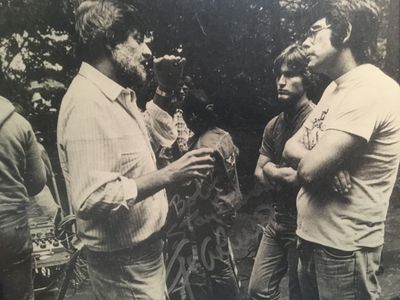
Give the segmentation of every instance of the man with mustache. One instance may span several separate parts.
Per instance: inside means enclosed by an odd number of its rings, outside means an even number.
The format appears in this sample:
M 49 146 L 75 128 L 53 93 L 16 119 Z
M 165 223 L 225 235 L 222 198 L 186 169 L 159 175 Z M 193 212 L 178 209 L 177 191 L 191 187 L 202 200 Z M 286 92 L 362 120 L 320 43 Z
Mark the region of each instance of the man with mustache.
M 76 13 L 76 28 L 81 41 L 83 60 L 79 73 L 73 80 L 62 102 L 58 123 L 58 149 L 69 198 L 77 218 L 78 236 L 85 245 L 90 277 L 96 299 L 165 299 L 165 269 L 162 252 L 163 247 L 160 232 L 166 218 L 168 206 L 164 187 L 202 176 L 212 167 L 211 149 L 200 149 L 190 152 L 163 169 L 157 170 L 153 151 L 162 146 L 167 147 L 173 143 L 176 137 L 171 115 L 173 110 L 170 104 L 172 92 L 176 87 L 183 69 L 184 59 L 173 56 L 166 56 L 153 60 L 158 83 L 154 99 L 148 103 L 144 114 L 137 108 L 135 91 L 143 84 L 147 77 L 145 65 L 152 55 L 147 45 L 146 25 L 135 7 L 115 1 L 86 1 L 81 3 Z
M 279 299 L 280 295 L 279 286 L 281 280 L 288 270 L 289 274 L 289 291 L 290 299 L 302 299 L 297 274 L 297 266 L 298 256 L 296 250 L 296 196 L 299 189 L 297 182 L 297 173 L 295 169 L 287 166 L 282 158 L 282 153 L 286 142 L 301 126 L 314 107 L 307 95 L 307 90 L 310 85 L 310 75 L 307 70 L 307 58 L 301 46 L 294 44 L 285 49 L 274 61 L 274 73 L 276 77 L 276 83 L 279 103 L 283 109 L 282 113 L 272 119 L 265 128 L 259 157 L 255 171 L 255 175 L 259 182 L 265 186 L 272 185 L 274 198 L 273 202 L 274 212 L 268 224 L 264 229 L 262 238 L 254 264 L 249 286 L 249 292 L 251 299 Z
M 379 11 L 374 0 L 341 0 L 328 2 L 318 12 L 303 44 L 306 49 L 310 71 L 327 75 L 333 81 L 325 90 L 321 99 L 302 127 L 286 144 L 284 156 L 294 167 L 298 166 L 298 178 L 302 186 L 297 198 L 298 219 L 297 224 L 297 234 L 299 238 L 299 276 L 303 297 L 310 300 L 323 299 L 355 299 L 359 300 L 378 299 L 380 291 L 377 275 L 384 238 L 384 225 L 390 197 L 396 178 L 400 157 L 400 89 L 397 83 L 370 63 L 373 52 L 377 45 Z M 329 189 L 332 175 L 338 184 L 336 190 Z

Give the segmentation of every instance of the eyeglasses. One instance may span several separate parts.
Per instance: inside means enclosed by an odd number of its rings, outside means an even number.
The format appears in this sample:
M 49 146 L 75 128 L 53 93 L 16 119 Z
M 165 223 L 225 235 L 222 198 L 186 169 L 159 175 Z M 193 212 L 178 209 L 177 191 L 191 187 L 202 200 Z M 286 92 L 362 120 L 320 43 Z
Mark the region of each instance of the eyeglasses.
M 305 40 L 306 39 L 310 38 L 312 42 L 314 42 L 316 38 L 318 32 L 322 31 L 323 30 L 329 29 L 331 26 L 332 25 L 327 25 L 325 26 L 315 27 L 311 27 L 307 32 L 305 36 Z

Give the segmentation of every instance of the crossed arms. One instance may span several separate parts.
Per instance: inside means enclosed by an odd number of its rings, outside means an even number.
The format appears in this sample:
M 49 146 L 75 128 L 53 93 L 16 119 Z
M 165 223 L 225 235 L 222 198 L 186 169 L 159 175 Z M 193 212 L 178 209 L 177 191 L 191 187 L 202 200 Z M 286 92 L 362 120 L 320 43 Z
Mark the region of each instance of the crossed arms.
M 351 187 L 351 183 L 349 174 L 344 164 L 356 150 L 366 143 L 364 139 L 358 136 L 343 131 L 328 129 L 319 139 L 314 136 L 310 136 L 305 127 L 303 127 L 286 143 L 283 154 L 283 158 L 294 168 L 297 168 L 297 177 L 301 185 L 314 187 L 323 181 L 330 180 L 334 191 L 341 193 L 346 193 Z
M 337 130 L 327 130 L 320 139 L 317 135 L 312 136 L 303 126 L 294 136 L 287 141 L 283 153 L 283 159 L 287 164 L 287 166 L 280 166 L 274 163 L 271 158 L 265 155 L 261 154 L 258 160 L 255 171 L 255 175 L 259 182 L 264 185 L 269 183 L 274 186 L 279 183 L 293 184 L 294 185 L 299 184 L 304 186 L 315 187 L 321 186 L 321 183 L 328 184 L 334 191 L 342 194 L 348 192 L 351 188 L 351 182 L 349 173 L 345 168 L 344 164 L 353 152 L 366 143 L 361 137 Z

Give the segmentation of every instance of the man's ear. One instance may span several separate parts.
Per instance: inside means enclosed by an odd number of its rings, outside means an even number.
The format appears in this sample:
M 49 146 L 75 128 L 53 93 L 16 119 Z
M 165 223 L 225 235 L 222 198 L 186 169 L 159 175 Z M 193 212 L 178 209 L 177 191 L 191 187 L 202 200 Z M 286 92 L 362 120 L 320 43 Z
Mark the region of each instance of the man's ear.
M 348 43 L 348 42 L 350 38 L 352 31 L 352 27 L 351 23 L 347 23 L 346 31 L 346 35 L 344 37 L 342 42 L 344 46 L 345 45 Z

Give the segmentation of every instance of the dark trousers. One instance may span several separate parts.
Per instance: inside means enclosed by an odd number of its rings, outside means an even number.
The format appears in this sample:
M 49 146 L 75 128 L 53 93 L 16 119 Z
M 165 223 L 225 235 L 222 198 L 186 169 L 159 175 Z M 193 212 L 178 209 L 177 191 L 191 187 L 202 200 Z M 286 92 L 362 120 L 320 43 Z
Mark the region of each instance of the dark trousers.
M 24 300 L 33 299 L 32 266 L 32 243 L 26 214 L 11 216 L 6 219 L 2 218 L 0 228 L 0 300 Z

